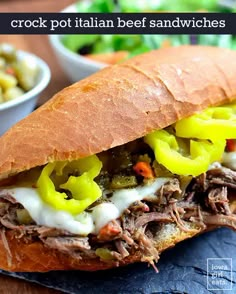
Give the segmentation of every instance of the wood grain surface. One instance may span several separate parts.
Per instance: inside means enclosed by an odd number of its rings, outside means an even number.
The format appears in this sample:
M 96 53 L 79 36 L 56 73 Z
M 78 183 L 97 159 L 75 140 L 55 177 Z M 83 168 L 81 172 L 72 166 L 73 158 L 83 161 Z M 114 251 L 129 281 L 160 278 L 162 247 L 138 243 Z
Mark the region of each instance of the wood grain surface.
M 61 69 L 54 55 L 49 43 L 47 35 L 0 35 L 0 42 L 9 42 L 16 46 L 17 48 L 31 52 L 37 55 L 46 61 L 50 68 L 52 76 L 50 84 L 40 97 L 39 104 L 43 103 L 50 98 L 54 94 L 66 86 L 70 84 L 70 83 Z M 57 12 L 76 1 L 70 0 L 61 0 L 57 1 L 53 0 L 0 0 L 0 12 Z M 57 291 L 18 279 L 5 276 L 0 274 L 0 294 L 36 294 L 40 293 L 47 294 L 55 294 L 62 293 Z
M 0 275 L 0 294 L 40 294 L 38 293 L 45 294 L 58 294 L 62 293 L 62 292 L 51 289 L 38 285 L 34 283 L 30 283 L 25 281 L 10 277 L 2 275 Z

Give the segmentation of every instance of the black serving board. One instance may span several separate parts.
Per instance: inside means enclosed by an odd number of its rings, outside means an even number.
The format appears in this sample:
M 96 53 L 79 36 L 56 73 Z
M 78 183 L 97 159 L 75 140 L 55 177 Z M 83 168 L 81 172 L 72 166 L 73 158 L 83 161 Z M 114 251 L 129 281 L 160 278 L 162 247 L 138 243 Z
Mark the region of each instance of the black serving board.
M 149 267 L 145 264 L 136 264 L 121 268 L 110 270 L 91 273 L 87 272 L 75 271 L 40 273 L 14 273 L 2 272 L 4 274 L 35 282 L 52 288 L 61 290 L 67 293 L 96 294 L 111 294 L 116 293 L 123 294 L 140 293 L 138 294 L 163 293 L 188 293 L 192 294 L 211 293 L 215 293 L 220 294 L 225 293 L 230 294 L 236 293 L 236 233 L 228 229 L 218 229 L 218 230 L 204 234 L 198 237 L 184 241 L 161 255 L 161 258 L 158 264 L 159 274 L 155 273 L 152 267 Z M 217 267 L 215 271 L 215 276 L 218 281 L 218 286 L 212 285 L 213 276 L 208 276 L 207 271 L 207 259 L 214 258 L 215 266 L 223 266 L 223 272 Z M 212 264 L 212 259 L 208 260 L 209 268 Z M 207 290 L 207 275 L 210 282 Z M 211 290 L 214 286 L 218 290 Z M 231 286 L 232 290 L 225 290 Z M 230 272 L 232 268 L 232 277 Z

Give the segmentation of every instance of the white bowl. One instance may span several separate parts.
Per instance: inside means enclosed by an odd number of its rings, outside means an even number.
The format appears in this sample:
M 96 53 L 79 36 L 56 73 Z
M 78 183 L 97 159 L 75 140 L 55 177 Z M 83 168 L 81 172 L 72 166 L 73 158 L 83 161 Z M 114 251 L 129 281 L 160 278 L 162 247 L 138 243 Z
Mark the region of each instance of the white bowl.
M 17 55 L 20 57 L 28 57 L 33 59 L 36 63 L 39 69 L 39 72 L 37 78 L 37 82 L 35 86 L 30 90 L 21 96 L 12 100 L 0 104 L 0 135 L 6 132 L 10 127 L 33 111 L 35 107 L 40 94 L 44 90 L 48 84 L 50 80 L 51 75 L 50 70 L 47 64 L 43 60 L 36 56 L 30 53 L 18 50 L 17 51 Z
M 52 47 L 57 58 L 59 63 L 71 82 L 73 83 L 82 79 L 90 75 L 107 66 L 107 64 L 102 63 L 91 60 L 71 51 L 64 46 L 61 41 L 62 36 L 58 35 L 49 35 L 49 40 Z M 74 3 L 60 12 L 77 12 Z

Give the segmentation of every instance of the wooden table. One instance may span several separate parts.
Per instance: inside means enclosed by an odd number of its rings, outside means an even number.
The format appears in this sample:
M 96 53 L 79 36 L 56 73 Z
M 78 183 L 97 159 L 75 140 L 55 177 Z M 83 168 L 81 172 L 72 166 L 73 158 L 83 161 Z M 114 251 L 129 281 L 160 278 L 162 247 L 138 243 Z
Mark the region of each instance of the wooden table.
M 25 281 L 10 277 L 2 275 L 0 275 L 0 294 L 37 294 L 41 293 L 44 294 L 58 294 L 62 293 L 62 292 L 51 289 L 41 286 L 38 285 L 34 283 L 30 283 Z
M 29 51 L 44 59 L 50 67 L 52 76 L 50 84 L 41 96 L 39 103 L 40 105 L 50 98 L 61 89 L 70 84 L 68 80 L 62 71 L 55 57 L 49 44 L 47 36 L 39 35 L 0 35 L 0 42 L 9 42 L 15 45 L 19 49 Z M 0 0 L 0 12 L 57 12 L 74 2 L 74 0 L 62 0 L 58 1 L 52 0 Z M 59 292 L 17 279 L 5 276 L 0 274 L 0 294 L 35 294 L 39 293 L 50 294 L 55 294 Z

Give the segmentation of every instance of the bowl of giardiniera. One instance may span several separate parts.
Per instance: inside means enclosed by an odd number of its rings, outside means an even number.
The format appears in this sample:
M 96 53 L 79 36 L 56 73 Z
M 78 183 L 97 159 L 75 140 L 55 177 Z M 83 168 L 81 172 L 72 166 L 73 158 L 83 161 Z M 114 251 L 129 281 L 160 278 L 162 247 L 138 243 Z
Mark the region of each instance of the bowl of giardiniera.
M 10 44 L 6 43 L 2 43 L 0 46 L 0 136 L 4 133 L 14 124 L 29 114 L 36 106 L 39 97 L 41 93 L 46 87 L 50 80 L 50 69 L 44 61 L 35 55 L 31 53 L 19 50 Z

